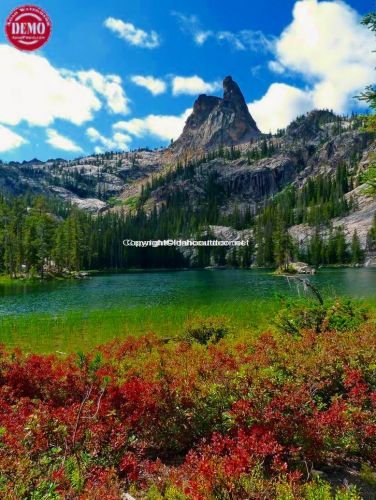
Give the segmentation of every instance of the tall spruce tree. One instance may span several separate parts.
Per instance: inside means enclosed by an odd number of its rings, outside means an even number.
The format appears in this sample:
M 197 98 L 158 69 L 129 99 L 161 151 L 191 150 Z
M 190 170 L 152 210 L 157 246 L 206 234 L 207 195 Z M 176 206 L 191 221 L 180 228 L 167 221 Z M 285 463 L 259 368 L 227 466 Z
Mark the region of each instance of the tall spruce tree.
M 354 264 L 359 264 L 363 262 L 364 256 L 361 246 L 360 240 L 357 231 L 355 230 L 352 237 L 351 248 L 351 262 Z

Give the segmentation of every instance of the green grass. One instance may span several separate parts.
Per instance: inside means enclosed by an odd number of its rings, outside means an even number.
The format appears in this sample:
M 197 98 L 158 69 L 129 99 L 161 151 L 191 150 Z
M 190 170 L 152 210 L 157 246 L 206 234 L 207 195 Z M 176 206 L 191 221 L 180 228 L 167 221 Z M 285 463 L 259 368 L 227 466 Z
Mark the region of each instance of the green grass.
M 116 338 L 123 339 L 130 335 L 138 336 L 149 332 L 153 332 L 162 337 L 176 337 L 183 332 L 185 322 L 195 317 L 222 316 L 229 318 L 232 334 L 238 338 L 245 338 L 274 328 L 274 319 L 281 306 L 280 301 L 276 298 L 243 301 L 217 302 L 210 305 L 193 305 L 186 304 L 166 306 L 158 305 L 150 307 L 140 306 L 131 308 L 83 311 L 73 311 L 56 315 L 35 313 L 23 314 L 16 316 L 3 316 L 0 320 L 0 342 L 9 347 L 19 347 L 27 352 L 47 353 L 52 352 L 61 352 L 65 353 L 90 350 L 96 346 Z M 370 310 L 372 316 L 376 318 L 376 298 L 361 302 Z
M 118 206 L 122 206 L 126 204 L 124 200 L 120 198 L 115 196 L 111 196 L 111 197 L 107 199 L 107 204 L 111 206 L 112 207 Z
M 128 206 L 132 209 L 136 209 L 138 204 L 139 196 L 132 196 L 124 200 L 124 205 Z
M 153 332 L 163 337 L 175 337 L 183 331 L 184 323 L 196 316 L 224 316 L 229 317 L 235 336 L 247 335 L 251 332 L 259 332 L 270 328 L 271 320 L 278 308 L 278 302 L 269 300 L 253 300 L 255 301 L 219 303 L 194 307 L 183 305 L 145 307 L 143 306 L 125 309 L 94 310 L 86 312 L 80 311 L 73 311 L 60 315 L 34 313 L 15 316 L 3 316 L 0 320 L 0 342 L 10 347 L 17 346 L 28 352 L 38 352 L 43 353 L 59 351 L 64 352 L 74 352 L 80 350 L 88 350 L 97 345 L 116 338 L 124 338 L 130 335 L 141 335 L 149 332 Z
M 12 286 L 10 287 L 19 286 L 23 286 L 26 284 L 32 284 L 37 282 L 39 280 L 36 278 L 13 278 L 7 275 L 1 275 L 0 273 L 0 285 L 3 286 Z

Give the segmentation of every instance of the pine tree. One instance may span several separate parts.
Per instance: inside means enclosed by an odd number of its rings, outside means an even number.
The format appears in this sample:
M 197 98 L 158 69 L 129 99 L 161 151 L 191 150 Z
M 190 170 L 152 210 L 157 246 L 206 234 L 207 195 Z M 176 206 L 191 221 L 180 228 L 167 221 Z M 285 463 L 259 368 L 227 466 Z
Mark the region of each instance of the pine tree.
M 348 259 L 347 246 L 346 240 L 343 227 L 339 226 L 336 230 L 335 238 L 336 240 L 336 257 L 337 263 L 346 263 Z
M 290 236 L 287 228 L 282 219 L 282 217 L 279 213 L 277 220 L 276 227 L 273 234 L 274 250 L 274 257 L 277 267 L 287 271 L 289 265 L 293 258 L 293 245 L 291 236 Z
M 333 230 L 331 226 L 326 248 L 326 263 L 329 264 L 333 264 L 337 263 L 337 242 L 334 235 Z
M 375 214 L 373 219 L 373 223 L 367 235 L 367 250 L 371 251 L 375 251 L 376 249 L 376 214 Z
M 351 246 L 351 262 L 354 264 L 359 264 L 363 261 L 364 257 L 359 238 L 356 229 L 353 234 Z
M 318 228 L 316 228 L 315 234 L 311 238 L 309 243 L 308 252 L 308 259 L 309 263 L 315 266 L 319 266 L 323 261 L 323 256 L 324 248 L 323 241 Z
M 258 267 L 262 267 L 266 264 L 265 257 L 265 242 L 262 227 L 260 220 L 260 218 L 257 219 L 256 232 L 256 245 L 257 249 L 256 254 L 256 263 Z

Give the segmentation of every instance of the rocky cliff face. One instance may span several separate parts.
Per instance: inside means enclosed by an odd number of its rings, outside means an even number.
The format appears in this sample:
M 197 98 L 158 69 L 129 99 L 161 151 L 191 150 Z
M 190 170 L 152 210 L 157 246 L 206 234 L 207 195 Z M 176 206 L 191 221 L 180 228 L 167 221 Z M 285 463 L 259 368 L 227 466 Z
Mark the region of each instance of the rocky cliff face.
M 49 196 L 54 196 L 89 212 L 96 213 L 109 208 L 113 205 L 121 203 L 121 197 L 126 198 L 129 191 L 131 196 L 138 193 L 137 183 L 160 171 L 165 163 L 165 152 L 161 150 L 144 150 L 122 153 L 110 153 L 85 157 L 69 161 L 58 159 L 42 162 L 36 159 L 26 162 L 11 162 L 7 164 L 0 162 L 0 193 L 15 195 L 21 195 L 27 192 Z
M 215 179 L 212 189 L 218 193 L 218 208 L 223 215 L 249 209 L 253 212 L 291 183 L 300 189 L 311 178 L 321 175 L 335 175 L 339 166 L 346 164 L 350 170 L 354 189 L 346 195 L 356 201 L 353 211 L 345 217 L 333 220 L 333 226 L 343 225 L 349 242 L 356 228 L 363 246 L 376 209 L 376 201 L 362 195 L 362 190 L 359 186 L 360 173 L 366 169 L 376 151 L 376 143 L 372 135 L 363 131 L 357 117 L 341 118 L 328 111 L 315 110 L 295 120 L 284 132 L 272 137 L 262 135 L 250 114 L 238 85 L 228 76 L 223 82 L 223 98 L 201 95 L 197 99 L 181 136 L 170 148 L 152 151 L 147 149 L 125 153 L 109 153 L 67 161 L 60 159 L 43 162 L 33 160 L 29 162 L 0 164 L 0 191 L 17 195 L 30 192 L 52 195 L 95 213 L 106 209 L 131 211 L 148 180 L 161 178 L 148 193 L 147 199 L 143 201 L 146 212 L 162 205 L 178 191 L 186 195 L 194 207 L 204 206 L 208 196 L 206 188 L 209 179 Z M 186 173 L 184 168 L 180 174 L 172 175 L 179 157 L 184 160 L 187 156 L 199 161 Z M 301 225 L 290 229 L 298 241 L 309 237 L 311 228 Z M 229 147 L 236 145 L 236 155 Z M 223 155 L 217 150 L 223 145 Z
M 227 76 L 223 81 L 223 98 L 204 95 L 200 95 L 194 103 L 193 111 L 187 120 L 185 127 L 181 135 L 170 148 L 176 155 L 205 151 L 223 146 L 231 146 L 245 143 L 261 135 L 256 123 L 250 114 L 242 93 L 237 83 L 233 80 L 231 76 Z
M 356 228 L 363 249 L 365 248 L 367 234 L 371 227 L 376 208 L 376 200 L 363 195 L 363 187 L 360 183 L 362 172 L 369 166 L 370 159 L 376 150 L 376 143 L 372 134 L 364 132 L 356 118 L 343 119 L 328 111 L 313 111 L 293 122 L 284 133 L 270 138 L 263 136 L 237 147 L 238 157 L 232 158 L 229 148 L 222 157 L 207 155 L 207 160 L 201 161 L 189 176 L 182 175 L 175 177 L 173 181 L 164 183 L 152 191 L 146 205 L 147 209 L 164 204 L 176 191 L 183 192 L 193 206 L 204 206 L 207 201 L 207 192 L 205 188 L 210 178 L 214 179 L 221 195 L 217 200 L 221 214 L 229 214 L 237 210 L 242 211 L 249 210 L 254 213 L 269 200 L 289 185 L 294 185 L 301 189 L 308 180 L 317 176 L 335 176 L 340 165 L 347 165 L 353 188 L 346 196 L 347 200 L 353 207 L 348 215 L 331 220 L 333 227 L 343 226 L 349 244 Z M 290 232 L 298 242 L 307 240 L 315 229 L 305 224 L 291 227 Z M 206 109 L 205 127 L 212 111 Z M 212 100 L 212 110 L 218 107 L 218 100 Z M 323 226 L 322 237 L 326 237 L 327 228 Z

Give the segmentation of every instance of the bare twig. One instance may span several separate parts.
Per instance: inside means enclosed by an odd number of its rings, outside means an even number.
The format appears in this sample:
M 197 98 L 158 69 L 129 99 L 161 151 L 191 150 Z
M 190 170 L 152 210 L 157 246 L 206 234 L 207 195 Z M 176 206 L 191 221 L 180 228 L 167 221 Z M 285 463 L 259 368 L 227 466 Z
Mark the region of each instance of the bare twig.
M 77 414 L 74 431 L 73 432 L 72 443 L 72 447 L 74 447 L 76 441 L 76 437 L 80 421 L 83 408 L 86 402 L 89 398 L 91 394 L 93 388 L 93 384 L 91 384 L 89 388 L 87 390 L 82 400 Z
M 98 398 L 97 405 L 95 413 L 91 416 L 86 417 L 82 417 L 82 419 L 94 419 L 97 415 L 99 411 L 102 398 L 105 392 L 106 387 L 103 387 Z
M 300 282 L 301 282 L 305 288 L 309 288 L 313 293 L 318 300 L 320 304 L 321 305 L 325 304 L 324 303 L 322 296 L 319 291 L 307 278 L 295 277 L 293 278 Z

